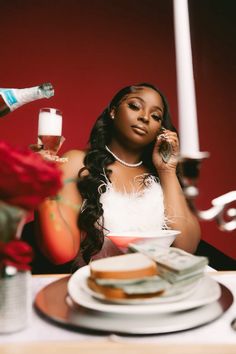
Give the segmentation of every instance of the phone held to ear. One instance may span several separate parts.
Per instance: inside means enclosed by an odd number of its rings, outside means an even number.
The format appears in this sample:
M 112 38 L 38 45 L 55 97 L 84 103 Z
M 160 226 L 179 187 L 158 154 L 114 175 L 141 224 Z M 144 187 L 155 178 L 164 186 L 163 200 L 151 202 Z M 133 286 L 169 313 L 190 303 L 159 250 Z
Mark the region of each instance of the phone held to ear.
M 160 145 L 159 148 L 159 152 L 161 156 L 164 163 L 168 163 L 169 160 L 172 154 L 172 147 L 170 143 L 165 140 L 163 140 Z M 164 133 L 166 129 L 165 128 L 161 128 L 160 132 L 161 134 L 159 136 Z

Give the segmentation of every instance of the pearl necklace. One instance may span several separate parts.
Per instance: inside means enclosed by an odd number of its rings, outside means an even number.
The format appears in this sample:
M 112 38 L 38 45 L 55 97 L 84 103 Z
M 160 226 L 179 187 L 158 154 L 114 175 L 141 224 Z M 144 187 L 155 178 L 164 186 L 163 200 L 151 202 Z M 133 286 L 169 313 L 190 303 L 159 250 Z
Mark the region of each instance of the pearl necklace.
M 143 161 L 139 161 L 138 163 L 128 163 L 122 160 L 109 149 L 108 146 L 105 146 L 106 149 L 115 159 L 116 160 L 122 164 L 127 167 L 140 167 L 138 166 L 142 165 Z

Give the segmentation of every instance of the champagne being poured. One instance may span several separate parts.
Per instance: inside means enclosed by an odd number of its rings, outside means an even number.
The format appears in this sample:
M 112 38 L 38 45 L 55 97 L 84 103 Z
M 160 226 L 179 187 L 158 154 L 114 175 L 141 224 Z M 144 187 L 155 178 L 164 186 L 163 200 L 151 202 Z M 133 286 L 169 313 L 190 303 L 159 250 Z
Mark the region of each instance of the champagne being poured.
M 44 83 L 34 87 L 18 89 L 0 88 L 0 118 L 15 110 L 25 104 L 39 99 L 52 97 L 54 94 L 54 89 L 51 83 Z

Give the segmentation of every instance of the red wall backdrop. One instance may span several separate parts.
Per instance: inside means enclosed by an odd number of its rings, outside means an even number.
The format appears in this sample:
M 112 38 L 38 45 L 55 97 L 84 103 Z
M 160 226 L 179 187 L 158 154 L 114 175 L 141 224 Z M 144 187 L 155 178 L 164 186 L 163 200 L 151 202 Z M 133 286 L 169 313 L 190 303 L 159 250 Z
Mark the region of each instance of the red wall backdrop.
M 64 120 L 63 133 L 66 138 L 63 151 L 75 148 L 83 148 L 87 142 L 89 131 L 96 118 L 108 103 L 115 92 L 125 85 L 146 81 L 160 87 L 169 100 L 174 123 L 178 128 L 175 61 L 172 4 L 172 0 L 33 0 L 0 0 L 1 21 L 0 23 L 1 63 L 0 87 L 28 87 L 49 81 L 55 86 L 55 96 L 49 100 L 41 100 L 27 105 L 0 120 L 0 138 L 24 146 L 36 141 L 38 112 L 41 107 L 57 107 L 63 112 Z M 203 162 L 199 181 L 200 195 L 197 201 L 198 207 L 202 209 L 209 208 L 212 199 L 235 188 L 235 114 L 236 38 L 234 15 L 236 8 L 235 0 L 189 0 L 194 65 L 201 151 L 210 151 L 211 157 Z M 227 233 L 219 231 L 214 221 L 202 223 L 203 238 L 229 256 L 236 258 L 236 232 Z

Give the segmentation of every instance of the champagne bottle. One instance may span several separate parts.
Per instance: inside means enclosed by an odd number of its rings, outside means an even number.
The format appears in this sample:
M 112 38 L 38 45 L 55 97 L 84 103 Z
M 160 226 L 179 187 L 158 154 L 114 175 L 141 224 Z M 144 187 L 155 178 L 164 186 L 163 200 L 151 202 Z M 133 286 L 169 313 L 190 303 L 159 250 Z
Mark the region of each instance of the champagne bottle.
M 25 104 L 42 98 L 49 98 L 54 95 L 54 89 L 51 83 L 44 83 L 39 86 L 32 87 L 28 88 L 18 89 L 0 88 L 0 117 L 4 116 Z

